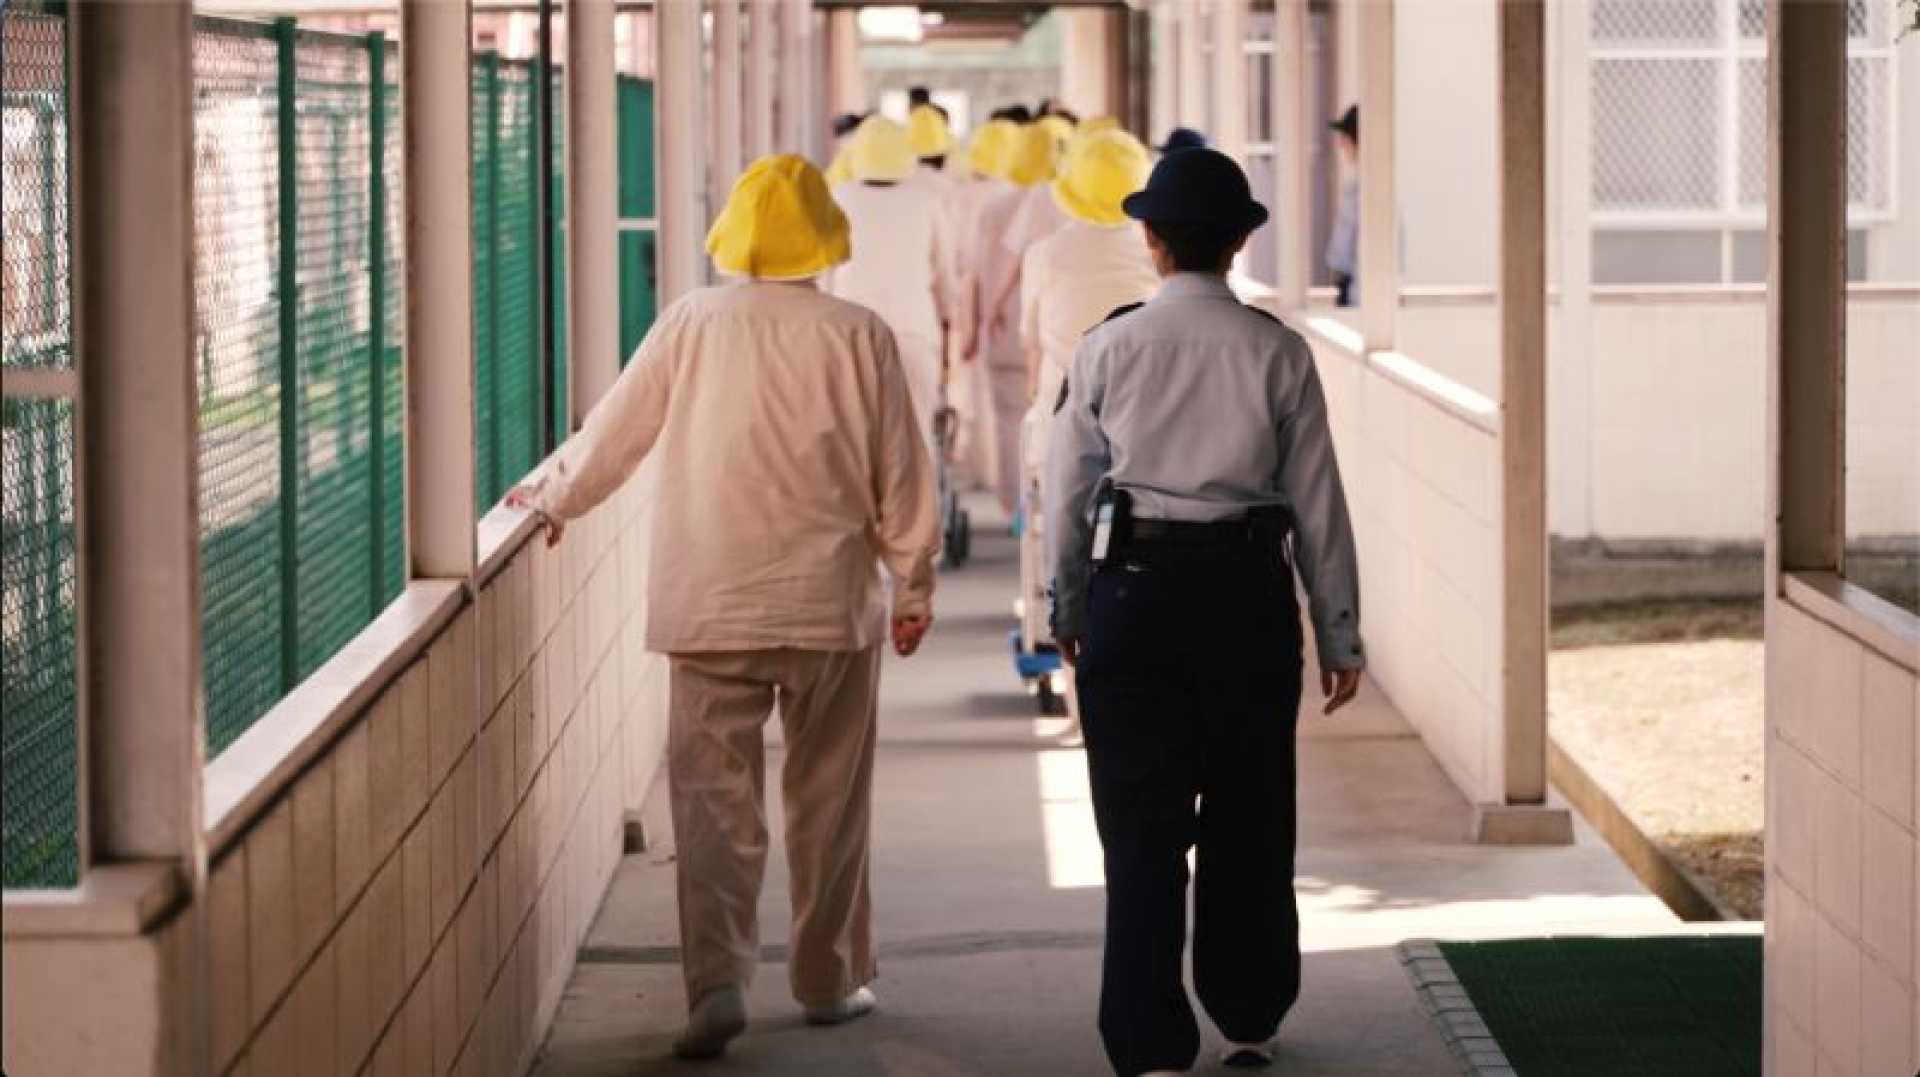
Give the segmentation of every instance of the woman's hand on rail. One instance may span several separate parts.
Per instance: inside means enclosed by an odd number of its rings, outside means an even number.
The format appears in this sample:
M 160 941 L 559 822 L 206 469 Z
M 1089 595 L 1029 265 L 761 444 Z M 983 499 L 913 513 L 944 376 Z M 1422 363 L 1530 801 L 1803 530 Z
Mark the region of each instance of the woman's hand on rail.
M 548 547 L 556 546 L 561 540 L 566 528 L 565 522 L 545 512 L 540 506 L 540 496 L 544 481 L 536 483 L 521 484 L 512 488 L 505 497 L 505 504 L 509 507 L 529 512 L 534 515 L 545 532 Z

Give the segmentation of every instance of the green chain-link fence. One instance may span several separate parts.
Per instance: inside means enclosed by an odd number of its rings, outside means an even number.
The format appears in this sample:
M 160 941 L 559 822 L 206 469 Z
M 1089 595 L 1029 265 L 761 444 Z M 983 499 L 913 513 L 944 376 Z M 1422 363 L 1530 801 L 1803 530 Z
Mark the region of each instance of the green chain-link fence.
M 195 28 L 196 319 L 201 410 L 201 540 L 206 701 L 210 754 L 216 754 L 343 646 L 398 594 L 404 582 L 399 152 L 400 128 L 397 57 L 380 35 L 342 36 L 297 29 L 289 20 L 271 24 L 201 18 Z
M 541 405 L 547 391 L 542 375 L 543 327 L 540 317 L 540 234 L 536 64 L 477 53 L 473 61 L 472 119 L 474 250 L 474 308 L 477 507 L 483 515 L 550 450 Z M 556 122 L 553 138 L 554 162 L 552 197 L 556 226 L 552 233 L 554 278 L 552 407 L 557 438 L 567 430 L 564 236 L 558 226 L 563 210 L 562 138 Z M 561 73 L 554 72 L 556 105 Z
M 200 398 L 200 540 L 208 754 L 217 754 L 369 623 L 405 586 L 402 155 L 398 52 L 381 37 L 326 34 L 275 23 L 199 17 L 194 45 L 195 374 Z M 73 402 L 64 396 L 9 396 L 0 408 L 0 657 L 4 665 L 4 886 L 71 886 L 78 876 Z M 482 505 L 490 505 L 547 450 L 542 411 L 534 64 L 479 54 L 474 69 L 473 111 L 477 469 Z M 65 20 L 17 1 L 0 6 L 0 119 L 4 125 L 0 322 L 0 366 L 70 370 Z M 652 85 L 624 75 L 619 82 L 620 213 L 624 221 L 653 215 Z M 653 228 L 627 225 L 620 236 L 621 352 L 629 356 L 654 318 Z M 567 432 L 563 154 L 554 132 L 553 429 Z
M 9 396 L 0 402 L 0 801 L 0 882 L 9 887 L 69 887 L 77 879 L 77 676 L 72 401 L 61 396 Z M 65 26 L 63 20 L 16 4 L 0 5 L 0 364 L 13 372 L 71 370 L 69 295 Z

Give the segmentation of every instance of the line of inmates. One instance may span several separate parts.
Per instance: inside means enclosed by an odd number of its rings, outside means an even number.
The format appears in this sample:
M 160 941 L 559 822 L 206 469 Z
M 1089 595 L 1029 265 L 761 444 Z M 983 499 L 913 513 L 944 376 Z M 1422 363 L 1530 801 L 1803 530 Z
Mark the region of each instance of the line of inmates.
M 619 486 L 657 446 L 665 455 L 649 577 L 647 646 L 672 660 L 668 760 L 688 1024 L 673 1048 L 682 1058 L 715 1058 L 746 1028 L 745 991 L 761 959 L 756 908 L 768 850 L 763 725 L 777 709 L 787 744 L 782 783 L 792 900 L 791 989 L 812 1024 L 840 1024 L 874 1010 L 869 850 L 881 644 L 911 657 L 930 627 L 939 529 L 935 466 L 955 457 L 986 478 L 1022 527 L 1023 647 L 1049 642 L 1047 587 L 1061 566 L 1048 564 L 1042 542 L 1048 428 L 1064 409 L 1062 474 L 1079 501 L 1087 453 L 1072 434 L 1100 409 L 1067 379 L 1088 330 L 1156 299 L 1172 319 L 1213 319 L 1201 347 L 1218 351 L 1227 313 L 1186 309 L 1196 295 L 1230 304 L 1237 353 L 1286 372 L 1291 400 L 1314 381 L 1303 344 L 1276 323 L 1249 322 L 1225 283 L 1226 265 L 1264 215 L 1231 161 L 1209 151 L 1173 154 L 1152 177 L 1148 148 L 1110 121 L 995 117 L 956 155 L 942 113 L 921 103 L 905 127 L 877 115 L 861 122 L 828 176 L 797 155 L 763 157 L 742 174 L 707 238 L 715 268 L 733 282 L 693 292 L 665 310 L 614 387 L 541 478 L 508 498 L 543 518 L 550 543 Z M 1159 824 L 1113 833 L 1102 823 L 1112 882 L 1101 1028 L 1118 1071 L 1171 1073 L 1197 1046 L 1178 982 L 1179 913 L 1133 865 Z M 1243 935 L 1258 967 L 1217 972 L 1200 987 L 1245 1005 L 1223 1017 L 1240 1062 L 1259 1062 L 1297 983 L 1297 921 L 1272 910 L 1291 903 L 1291 749 L 1278 770 L 1250 763 L 1242 783 L 1271 787 L 1286 812 L 1257 811 L 1221 841 L 1260 850 L 1260 880 L 1212 914 L 1213 939 Z M 1242 492 L 1198 473 L 1160 476 L 1176 520 L 1157 524 L 1175 542 L 1226 535 L 1250 552 L 1242 509 L 1297 499 L 1336 525 L 1335 576 L 1351 577 L 1351 541 L 1323 428 L 1310 452 L 1295 454 L 1274 437 L 1228 462 L 1251 476 Z M 1321 643 L 1349 643 L 1353 659 L 1329 710 L 1352 697 L 1359 661 L 1355 596 L 1309 573 Z M 1250 722 L 1289 745 L 1298 688 L 1298 624 L 1293 625 L 1292 694 L 1265 688 L 1220 701 L 1228 724 Z M 1195 397 L 1232 393 L 1242 372 L 1206 353 L 1178 358 Z M 1267 395 L 1239 406 L 1272 435 L 1297 426 L 1293 413 L 1273 417 Z M 1054 609 L 1063 655 L 1081 657 L 1087 626 Z M 1086 545 L 1078 511 L 1062 503 L 1050 512 L 1069 546 Z M 1127 689 L 1103 706 L 1124 724 L 1134 702 Z M 1276 451 L 1312 473 L 1310 483 L 1274 463 Z M 1198 795 L 1165 774 L 1189 815 Z M 1153 243 L 1131 217 L 1173 230 Z M 1287 561 L 1261 551 L 1262 582 Z M 1108 771 L 1127 754 L 1110 740 Z M 1087 566 L 1064 573 L 1084 585 Z
M 951 460 L 989 483 L 1021 534 L 1019 646 L 1028 654 L 1051 646 L 1046 620 L 1048 575 L 1044 555 L 1044 470 L 1048 423 L 1080 337 L 1114 309 L 1150 298 L 1160 281 L 1141 231 L 1121 210 L 1121 199 L 1143 186 L 1152 162 L 1146 146 L 1105 116 L 1076 123 L 1064 113 L 1050 112 L 1029 123 L 1007 109 L 985 124 L 957 156 L 944 115 L 930 102 L 915 105 L 905 127 L 876 114 L 851 127 L 827 174 L 834 198 L 852 221 L 854 258 L 822 279 L 826 291 L 877 310 L 894 330 L 936 459 L 946 460 L 932 430 L 933 416 L 945 408 L 951 420 Z M 1069 677 L 1067 702 L 1073 721 L 1067 740 L 1078 739 L 1078 702 Z M 1202 140 L 1185 131 L 1186 146 Z

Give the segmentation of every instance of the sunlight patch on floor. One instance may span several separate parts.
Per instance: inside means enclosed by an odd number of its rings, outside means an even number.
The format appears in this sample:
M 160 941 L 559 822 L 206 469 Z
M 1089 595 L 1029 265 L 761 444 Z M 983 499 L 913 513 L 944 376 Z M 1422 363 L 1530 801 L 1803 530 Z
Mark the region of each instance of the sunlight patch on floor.
M 1102 851 L 1093 815 L 1084 750 L 1075 748 L 1043 748 L 1035 754 L 1050 887 L 1057 889 L 1091 888 L 1104 886 Z M 1041 718 L 1034 721 L 1034 734 L 1044 741 L 1053 741 L 1066 731 L 1070 722 L 1064 718 Z

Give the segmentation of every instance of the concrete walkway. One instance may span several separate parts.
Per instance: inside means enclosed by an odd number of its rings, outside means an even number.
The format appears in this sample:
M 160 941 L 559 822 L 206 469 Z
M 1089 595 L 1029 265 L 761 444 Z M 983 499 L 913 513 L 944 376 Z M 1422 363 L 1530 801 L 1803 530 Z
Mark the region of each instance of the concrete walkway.
M 767 958 L 749 996 L 753 1025 L 722 1062 L 689 1066 L 667 1054 L 686 1007 L 678 966 L 670 839 L 623 863 L 582 953 L 537 1072 L 548 1077 L 687 1074 L 955 1077 L 1108 1073 L 1094 1026 L 1103 895 L 1082 752 L 1059 748 L 1014 679 L 1006 651 L 1017 562 L 1003 526 L 977 524 L 975 561 L 942 579 L 936 628 L 922 656 L 889 665 L 883 695 L 876 787 L 875 891 L 882 1011 L 836 1030 L 806 1028 L 786 988 L 787 897 L 776 779 L 769 794 L 775 845 L 760 911 Z M 1405 938 L 1672 931 L 1676 923 L 1583 825 L 1571 849 L 1510 849 L 1464 845 L 1469 808 L 1392 706 L 1372 690 L 1334 720 L 1319 718 L 1311 690 L 1301 735 L 1299 890 L 1306 952 L 1304 997 L 1281 1029 L 1278 1074 L 1444 1075 L 1457 1068 L 1420 1008 L 1391 948 Z M 1212 1062 L 1220 1038 L 1202 1021 L 1207 1039 L 1198 1072 L 1225 1072 Z M 657 790 L 649 833 L 666 838 Z

